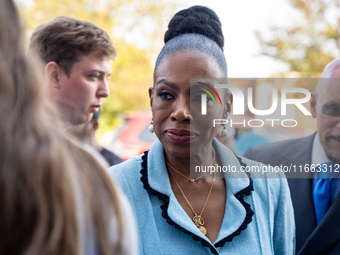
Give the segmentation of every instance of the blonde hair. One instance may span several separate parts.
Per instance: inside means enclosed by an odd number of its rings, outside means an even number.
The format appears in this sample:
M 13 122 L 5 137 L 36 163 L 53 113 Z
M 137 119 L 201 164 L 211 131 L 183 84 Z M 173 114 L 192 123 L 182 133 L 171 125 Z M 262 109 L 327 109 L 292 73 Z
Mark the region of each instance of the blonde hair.
M 42 84 L 41 78 L 43 74 L 39 72 L 41 64 L 31 56 L 25 56 L 23 32 L 17 8 L 11 0 L 1 1 L 0 1 L 0 163 L 0 254 L 84 254 L 84 248 L 89 238 L 93 238 L 100 254 L 120 254 L 122 250 L 122 234 L 123 230 L 119 199 L 115 188 L 105 170 L 94 157 L 67 138 L 56 127 L 54 107 L 48 99 L 46 88 Z M 115 229 L 116 241 L 112 241 L 109 234 Z

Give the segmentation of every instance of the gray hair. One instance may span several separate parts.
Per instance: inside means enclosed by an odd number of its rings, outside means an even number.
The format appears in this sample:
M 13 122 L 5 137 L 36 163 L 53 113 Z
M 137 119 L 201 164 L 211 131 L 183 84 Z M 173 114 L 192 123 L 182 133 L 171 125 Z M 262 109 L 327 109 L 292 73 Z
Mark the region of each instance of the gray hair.
M 188 34 L 183 34 L 173 38 L 165 44 L 157 58 L 155 66 L 154 75 L 158 68 L 164 58 L 168 55 L 184 50 L 193 50 L 213 58 L 227 79 L 227 63 L 223 52 L 217 43 L 205 36 L 198 34 L 186 33 Z M 218 78 L 224 78 L 222 77 L 215 77 Z

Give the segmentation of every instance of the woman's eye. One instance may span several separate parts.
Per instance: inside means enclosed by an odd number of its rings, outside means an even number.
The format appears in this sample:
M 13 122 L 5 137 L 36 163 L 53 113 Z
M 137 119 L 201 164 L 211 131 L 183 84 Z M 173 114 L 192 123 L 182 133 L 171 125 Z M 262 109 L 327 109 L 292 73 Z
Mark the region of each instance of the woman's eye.
M 202 97 L 202 94 L 198 94 L 200 95 L 197 95 L 193 97 L 193 101 L 201 101 Z
M 202 100 L 202 96 L 205 95 L 206 95 L 207 101 L 211 101 L 212 99 L 209 95 L 205 94 L 198 94 L 200 95 L 196 95 L 193 99 L 193 101 L 201 101 Z
M 156 94 L 163 100 L 170 100 L 175 98 L 168 92 L 166 91 L 161 91 L 163 90 L 160 91 Z

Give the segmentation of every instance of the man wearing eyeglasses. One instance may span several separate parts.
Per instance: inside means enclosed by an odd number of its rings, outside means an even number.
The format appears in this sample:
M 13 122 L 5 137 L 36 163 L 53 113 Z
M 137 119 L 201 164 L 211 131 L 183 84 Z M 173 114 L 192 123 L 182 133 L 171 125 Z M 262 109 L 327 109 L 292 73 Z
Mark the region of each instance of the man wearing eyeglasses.
M 247 158 L 275 166 L 296 166 L 299 171 L 299 166 L 316 169 L 312 172 L 296 173 L 287 173 L 288 180 L 294 209 L 296 228 L 296 255 L 329 254 L 340 254 L 340 180 L 339 176 L 340 172 L 340 57 L 328 63 L 323 72 L 315 93 L 312 93 L 310 104 L 312 116 L 317 119 L 317 132 L 308 137 L 257 146 L 248 150 L 244 155 Z

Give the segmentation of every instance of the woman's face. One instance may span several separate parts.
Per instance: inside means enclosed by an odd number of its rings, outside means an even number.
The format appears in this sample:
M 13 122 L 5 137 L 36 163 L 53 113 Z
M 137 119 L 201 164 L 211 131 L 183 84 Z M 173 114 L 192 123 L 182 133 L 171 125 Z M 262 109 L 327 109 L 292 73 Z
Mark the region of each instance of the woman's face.
M 207 94 L 207 115 L 201 115 L 201 95 L 206 93 L 200 88 L 209 89 L 203 85 L 197 82 L 190 82 L 190 78 L 221 78 L 225 76 L 213 59 L 195 51 L 189 50 L 185 50 L 166 56 L 162 61 L 155 73 L 154 82 L 154 88 L 149 89 L 150 100 L 153 116 L 154 129 L 158 138 L 163 145 L 166 152 L 175 157 L 190 157 L 190 146 L 192 155 L 199 153 L 205 153 L 213 138 L 216 134 L 219 126 L 213 127 L 213 119 L 219 119 L 226 118 L 231 105 L 225 103 L 226 99 L 222 90 L 217 90 L 223 102 L 223 107 L 219 102 L 216 106 L 212 99 Z

